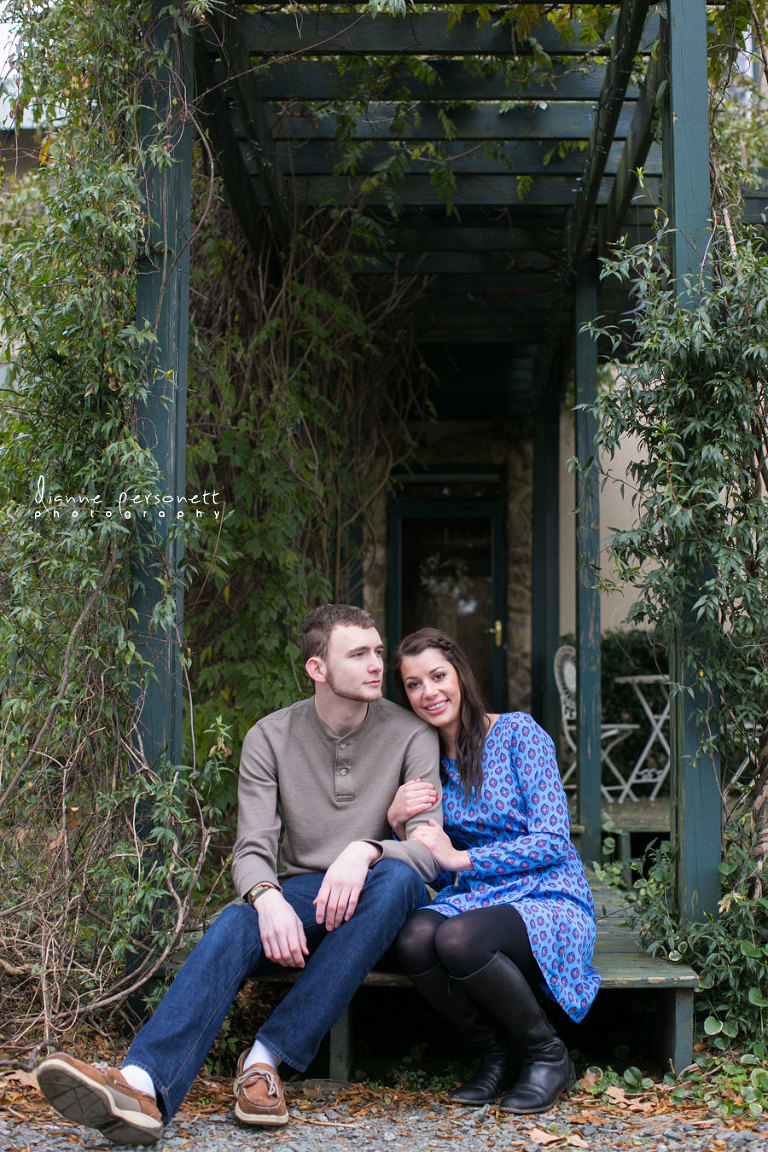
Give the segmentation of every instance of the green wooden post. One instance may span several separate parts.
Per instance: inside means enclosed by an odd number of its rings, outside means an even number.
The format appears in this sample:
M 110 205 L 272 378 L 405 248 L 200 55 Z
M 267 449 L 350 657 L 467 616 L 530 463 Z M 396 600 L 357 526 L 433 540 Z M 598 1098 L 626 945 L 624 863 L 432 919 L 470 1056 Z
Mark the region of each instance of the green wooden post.
M 596 317 L 598 270 L 596 257 L 591 253 L 582 260 L 577 277 L 575 299 L 576 454 L 581 467 L 577 484 L 577 649 L 578 703 L 577 707 L 578 817 L 583 829 L 580 850 L 583 859 L 600 861 L 601 855 L 601 635 L 600 596 L 597 579 L 600 562 L 600 531 L 599 486 L 596 456 L 596 422 L 594 416 L 580 407 L 592 404 L 596 398 L 598 368 L 596 343 L 591 335 L 581 331 L 583 325 Z
M 709 145 L 706 17 L 706 0 L 669 0 L 666 27 L 666 47 L 669 79 L 663 113 L 664 204 L 675 228 L 672 254 L 673 266 L 678 280 L 688 275 L 698 278 L 706 261 L 709 238 Z M 706 913 L 716 914 L 720 895 L 721 805 L 718 762 L 712 758 L 696 756 L 702 734 L 696 715 L 707 706 L 693 673 L 685 664 L 686 637 L 696 625 L 691 613 L 683 620 L 674 643 L 670 663 L 670 677 L 685 687 L 674 696 L 670 713 L 672 829 L 676 848 L 676 901 L 681 914 L 687 919 L 701 919 Z M 696 599 L 696 589 L 692 586 L 691 603 Z
M 159 2 L 155 2 L 147 35 L 149 53 L 168 45 L 169 62 L 144 84 L 141 131 L 144 144 L 164 142 L 171 161 L 160 167 L 146 165 L 147 240 L 139 262 L 137 284 L 137 323 L 140 328 L 147 323 L 157 336 L 146 366 L 147 396 L 136 412 L 137 437 L 156 459 L 165 503 L 152 510 L 153 514 L 141 523 L 147 550 L 140 568 L 134 571 L 133 608 L 137 615 L 134 638 L 141 656 L 152 664 L 156 675 L 145 683 L 143 695 L 135 701 L 138 712 L 138 732 L 146 760 L 152 765 L 165 755 L 173 763 L 181 763 L 183 682 L 180 658 L 183 600 L 178 571 L 184 550 L 181 535 L 173 529 L 185 489 L 186 409 L 189 290 L 189 238 L 192 156 L 192 140 L 188 106 L 193 97 L 192 37 L 183 35 Z M 176 584 L 176 628 L 156 628 L 149 623 L 161 596 L 160 579 Z
M 554 659 L 560 636 L 559 475 L 559 390 L 554 377 L 545 392 L 539 397 L 536 409 L 534 433 L 532 573 L 531 592 L 532 602 L 531 713 L 559 745 L 560 711 L 553 671 Z

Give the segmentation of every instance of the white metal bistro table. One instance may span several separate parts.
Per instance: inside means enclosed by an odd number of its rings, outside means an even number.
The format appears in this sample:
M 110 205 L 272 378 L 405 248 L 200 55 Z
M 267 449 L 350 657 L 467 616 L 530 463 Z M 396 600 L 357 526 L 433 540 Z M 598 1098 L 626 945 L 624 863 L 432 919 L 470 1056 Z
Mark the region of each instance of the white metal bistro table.
M 627 684 L 631 686 L 650 724 L 650 734 L 631 771 L 622 790 L 616 799 L 621 804 L 632 792 L 633 786 L 640 784 L 648 784 L 652 786 L 649 799 L 655 800 L 669 772 L 670 766 L 670 746 L 664 730 L 670 712 L 669 681 L 668 676 L 660 674 L 617 676 L 615 684 Z M 649 701 L 645 691 L 649 686 L 658 686 L 661 690 L 664 702 L 660 711 L 655 710 L 656 706 Z M 646 763 L 655 744 L 661 745 L 665 755 L 664 762 L 659 768 Z

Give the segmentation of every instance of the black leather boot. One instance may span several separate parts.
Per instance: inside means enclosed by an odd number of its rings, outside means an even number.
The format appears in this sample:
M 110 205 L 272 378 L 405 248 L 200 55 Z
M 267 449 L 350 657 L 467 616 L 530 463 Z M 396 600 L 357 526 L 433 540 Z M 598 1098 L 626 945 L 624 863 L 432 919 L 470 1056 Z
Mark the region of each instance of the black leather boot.
M 498 951 L 483 968 L 456 982 L 465 992 L 504 1028 L 513 1050 L 517 1050 L 521 1065 L 521 1073 L 511 1092 L 500 1100 L 500 1109 L 520 1114 L 541 1113 L 550 1109 L 560 1095 L 570 1089 L 576 1082 L 575 1070 L 566 1047 L 556 1034 L 524 976 L 513 962 Z
M 518 1066 L 512 1059 L 503 1029 L 496 1027 L 484 1017 L 477 1005 L 457 985 L 441 964 L 423 973 L 409 976 L 416 988 L 437 1011 L 456 1026 L 458 1032 L 472 1042 L 480 1051 L 480 1065 L 473 1076 L 454 1090 L 450 1097 L 453 1102 L 469 1105 L 479 1105 L 494 1101 L 500 1093 L 515 1081 Z

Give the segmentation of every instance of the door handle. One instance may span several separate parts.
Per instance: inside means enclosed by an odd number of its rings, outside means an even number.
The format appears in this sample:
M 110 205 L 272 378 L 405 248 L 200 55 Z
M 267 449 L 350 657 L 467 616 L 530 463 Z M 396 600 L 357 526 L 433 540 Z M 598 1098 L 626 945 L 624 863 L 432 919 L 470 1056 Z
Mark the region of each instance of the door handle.
M 493 627 L 486 629 L 487 633 L 494 636 L 494 642 L 496 647 L 498 648 L 502 647 L 502 634 L 503 630 L 502 625 L 502 621 L 497 619 L 495 622 Z

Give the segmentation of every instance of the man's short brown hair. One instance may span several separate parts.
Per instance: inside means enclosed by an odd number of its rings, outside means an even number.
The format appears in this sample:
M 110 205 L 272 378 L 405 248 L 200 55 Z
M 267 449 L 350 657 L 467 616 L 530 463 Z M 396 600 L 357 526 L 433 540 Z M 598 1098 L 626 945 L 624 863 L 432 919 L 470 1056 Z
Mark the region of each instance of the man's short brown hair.
M 360 627 L 365 629 L 376 628 L 376 622 L 370 613 L 356 606 L 343 604 L 326 604 L 315 608 L 308 613 L 303 621 L 301 645 L 302 658 L 304 662 L 314 657 L 325 660 L 332 629 L 338 625 Z

